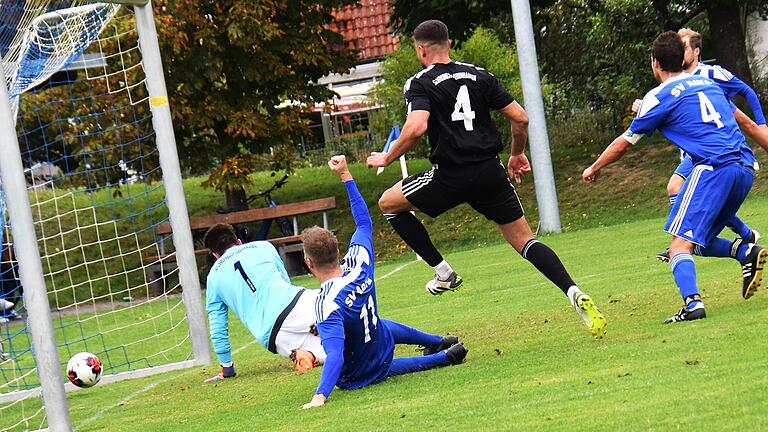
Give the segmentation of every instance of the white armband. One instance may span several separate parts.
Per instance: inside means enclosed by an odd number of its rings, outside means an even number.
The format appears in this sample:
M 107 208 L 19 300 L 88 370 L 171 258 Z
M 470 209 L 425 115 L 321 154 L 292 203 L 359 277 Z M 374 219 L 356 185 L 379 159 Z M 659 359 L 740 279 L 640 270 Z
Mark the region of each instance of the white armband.
M 642 138 L 644 137 L 644 134 L 638 134 L 634 133 L 631 129 L 627 129 L 623 135 L 624 138 L 629 142 L 634 145 L 636 143 Z

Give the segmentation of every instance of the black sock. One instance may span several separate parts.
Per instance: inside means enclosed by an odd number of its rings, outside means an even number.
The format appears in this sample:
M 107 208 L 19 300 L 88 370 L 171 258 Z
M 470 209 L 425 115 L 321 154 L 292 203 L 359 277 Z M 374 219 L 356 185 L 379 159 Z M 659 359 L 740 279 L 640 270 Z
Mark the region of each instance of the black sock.
M 529 261 L 545 276 L 557 286 L 567 295 L 568 289 L 572 286 L 576 285 L 569 275 L 559 258 L 554 251 L 544 244 L 534 239 L 530 239 L 525 245 L 521 253 L 522 256 Z
M 443 257 L 433 244 L 428 233 L 423 225 L 414 215 L 409 212 L 394 214 L 383 214 L 401 238 L 429 265 L 434 267 L 443 261 Z

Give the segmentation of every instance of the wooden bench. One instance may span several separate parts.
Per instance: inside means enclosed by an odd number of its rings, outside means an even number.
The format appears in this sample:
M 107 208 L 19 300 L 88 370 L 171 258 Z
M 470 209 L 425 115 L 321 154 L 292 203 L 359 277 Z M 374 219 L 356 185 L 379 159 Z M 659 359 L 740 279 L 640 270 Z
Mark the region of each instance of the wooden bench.
M 195 217 L 190 218 L 190 226 L 193 233 L 206 230 L 218 223 L 227 223 L 234 225 L 264 221 L 287 217 L 292 217 L 293 235 L 268 239 L 277 249 L 289 275 L 303 274 L 303 246 L 301 242 L 298 220 L 299 215 L 322 212 L 323 228 L 328 229 L 328 211 L 336 208 L 336 201 L 335 197 L 324 198 L 294 203 L 282 204 L 267 208 L 258 208 L 218 215 Z M 149 264 L 149 272 L 152 285 L 151 292 L 154 296 L 165 292 L 166 283 L 163 277 L 176 268 L 176 252 L 166 253 L 165 242 L 169 240 L 172 233 L 171 222 L 165 222 L 158 225 L 156 229 L 157 234 L 160 238 L 158 243 L 160 255 L 144 257 L 145 263 Z M 210 251 L 206 248 L 196 249 L 194 254 L 199 257 L 206 257 Z

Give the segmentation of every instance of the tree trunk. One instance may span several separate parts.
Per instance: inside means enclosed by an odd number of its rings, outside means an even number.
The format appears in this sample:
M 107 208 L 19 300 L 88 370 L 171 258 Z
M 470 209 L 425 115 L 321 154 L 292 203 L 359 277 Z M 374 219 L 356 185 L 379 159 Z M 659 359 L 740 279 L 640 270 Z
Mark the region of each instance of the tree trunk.
M 228 190 L 225 192 L 226 200 L 226 207 L 234 211 L 238 211 L 247 210 L 248 206 L 246 200 L 246 191 L 242 188 L 235 190 Z
M 717 63 L 735 75 L 751 87 L 753 82 L 749 66 L 746 47 L 745 37 L 741 22 L 741 15 L 740 8 L 731 2 L 723 2 L 715 0 L 709 0 L 707 10 L 713 47 L 717 57 Z

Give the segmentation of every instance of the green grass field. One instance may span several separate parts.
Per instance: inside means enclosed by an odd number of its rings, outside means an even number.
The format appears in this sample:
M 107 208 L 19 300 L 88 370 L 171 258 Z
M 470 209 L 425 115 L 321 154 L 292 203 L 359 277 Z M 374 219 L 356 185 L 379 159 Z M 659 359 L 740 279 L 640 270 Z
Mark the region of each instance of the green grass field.
M 652 258 L 669 240 L 661 230 L 661 218 L 603 227 L 543 238 L 560 255 L 578 283 L 591 294 L 610 321 L 606 339 L 594 341 L 563 295 L 506 245 L 496 243 L 447 255 L 466 280 L 463 290 L 434 298 L 422 289 L 432 270 L 409 256 L 377 266 L 377 287 L 381 315 L 432 332 L 458 334 L 470 350 L 466 364 L 399 377 L 358 391 L 335 390 L 326 406 L 308 411 L 298 409 L 312 395 L 319 378 L 320 369 L 297 375 L 289 362 L 259 347 L 238 323 L 231 331 L 239 377 L 212 386 L 201 382 L 218 371 L 216 367 L 204 367 L 96 387 L 68 396 L 74 428 L 85 431 L 367 430 L 676 430 L 762 430 L 768 428 L 768 395 L 766 322 L 768 318 L 768 294 L 764 286 L 749 302 L 740 298 L 740 268 L 733 260 L 697 258 L 698 278 L 710 318 L 696 322 L 665 326 L 659 322 L 678 309 L 681 302 L 667 266 Z M 740 213 L 760 229 L 768 214 L 768 198 L 750 198 Z M 411 347 L 398 348 L 396 355 L 416 355 Z M 315 282 L 304 277 L 295 282 L 314 288 Z
M 213 388 L 200 385 L 203 379 L 217 372 L 212 366 L 97 387 L 69 396 L 73 423 L 77 430 L 167 430 L 294 429 L 301 426 L 340 430 L 418 430 L 430 427 L 479 430 L 530 429 L 668 429 L 688 426 L 694 417 L 712 430 L 768 427 L 768 414 L 763 414 L 765 380 L 760 373 L 768 365 L 763 327 L 767 302 L 761 291 L 747 303 L 740 299 L 740 269 L 734 262 L 698 259 L 699 278 L 710 319 L 677 327 L 664 327 L 658 323 L 678 309 L 680 301 L 667 266 L 652 259 L 668 240 L 661 230 L 665 213 L 664 184 L 676 160 L 674 148 L 652 139 L 635 147 L 621 163 L 607 169 L 597 185 L 584 186 L 578 176 L 594 156 L 590 147 L 552 147 L 564 234 L 544 238 L 561 256 L 576 280 L 590 293 L 609 318 L 609 334 L 605 341 L 593 341 L 560 292 L 501 241 L 496 227 L 464 205 L 437 219 L 422 218 L 434 241 L 468 281 L 462 291 L 434 299 L 422 289 L 432 270 L 419 262 L 378 213 L 377 199 L 400 175 L 395 166 L 380 176 L 358 164 L 350 166 L 373 216 L 381 315 L 433 332 L 459 334 L 471 350 L 466 365 L 404 377 L 357 392 L 335 391 L 328 405 L 314 412 L 301 412 L 297 407 L 309 399 L 319 378 L 319 370 L 297 376 L 290 363 L 259 348 L 235 318 L 232 331 L 239 377 Z M 58 318 L 55 323 L 60 344 L 65 334 L 69 342 L 59 350 L 63 362 L 75 351 L 109 345 L 109 373 L 186 359 L 190 350 L 180 308 L 168 313 L 169 305 L 156 303 L 99 316 L 99 335 L 84 341 L 76 317 Z M 70 197 L 64 192 L 36 192 L 43 203 L 33 208 L 43 219 L 62 212 L 61 226 L 87 224 L 90 216 L 104 221 L 135 214 L 138 226 L 166 217 L 162 207 L 144 214 L 135 197 L 146 193 L 148 202 L 162 201 L 163 189 L 158 183 L 149 192 L 134 184 L 121 191 L 130 199 L 116 201 L 109 189 Z M 344 188 L 324 166 L 299 169 L 273 197 L 283 203 L 336 195 L 339 208 L 330 214 L 330 223 L 342 242 L 348 241 L 353 229 Z M 58 254 L 48 264 L 70 269 L 46 281 L 53 285 L 92 280 L 107 268 L 77 265 L 97 251 L 84 248 L 68 263 Z M 108 292 L 118 301 L 126 293 L 121 276 L 87 286 L 57 290 L 50 300 L 54 306 Z M 218 191 L 200 189 L 201 177 L 184 179 L 190 215 L 213 215 L 224 199 Z M 759 173 L 750 198 L 740 214 L 762 232 L 768 209 L 768 188 Z M 33 413 L 40 405 L 39 398 L 0 409 L 0 431 Z M 537 211 L 531 177 L 518 187 L 531 226 L 536 227 Z M 116 227 L 106 224 L 104 229 L 80 230 L 86 243 L 98 239 L 109 248 L 124 247 L 111 237 Z M 253 192 L 270 186 L 274 179 L 267 173 L 255 174 Z M 426 159 L 409 160 L 411 173 L 429 168 Z M 320 221 L 320 215 L 300 218 L 301 228 Z M 133 287 L 143 282 L 141 271 L 127 275 Z M 33 365 L 30 351 L 17 364 L 25 370 Z M 130 229 L 132 218 L 115 222 L 120 229 Z M 296 283 L 316 288 L 315 281 L 299 278 Z M 85 208 L 77 222 L 70 208 Z M 124 341 L 131 341 L 130 353 L 120 354 Z M 136 233 L 141 241 L 150 241 L 151 232 Z M 14 341 L 16 350 L 25 348 L 28 340 Z M 36 377 L 32 373 L 22 384 L 35 385 Z M 138 263 L 141 257 L 132 253 L 125 260 Z M 399 355 L 415 355 L 413 349 L 400 349 Z M 37 417 L 28 427 L 41 426 Z M 757 153 L 765 166 L 765 153 Z

